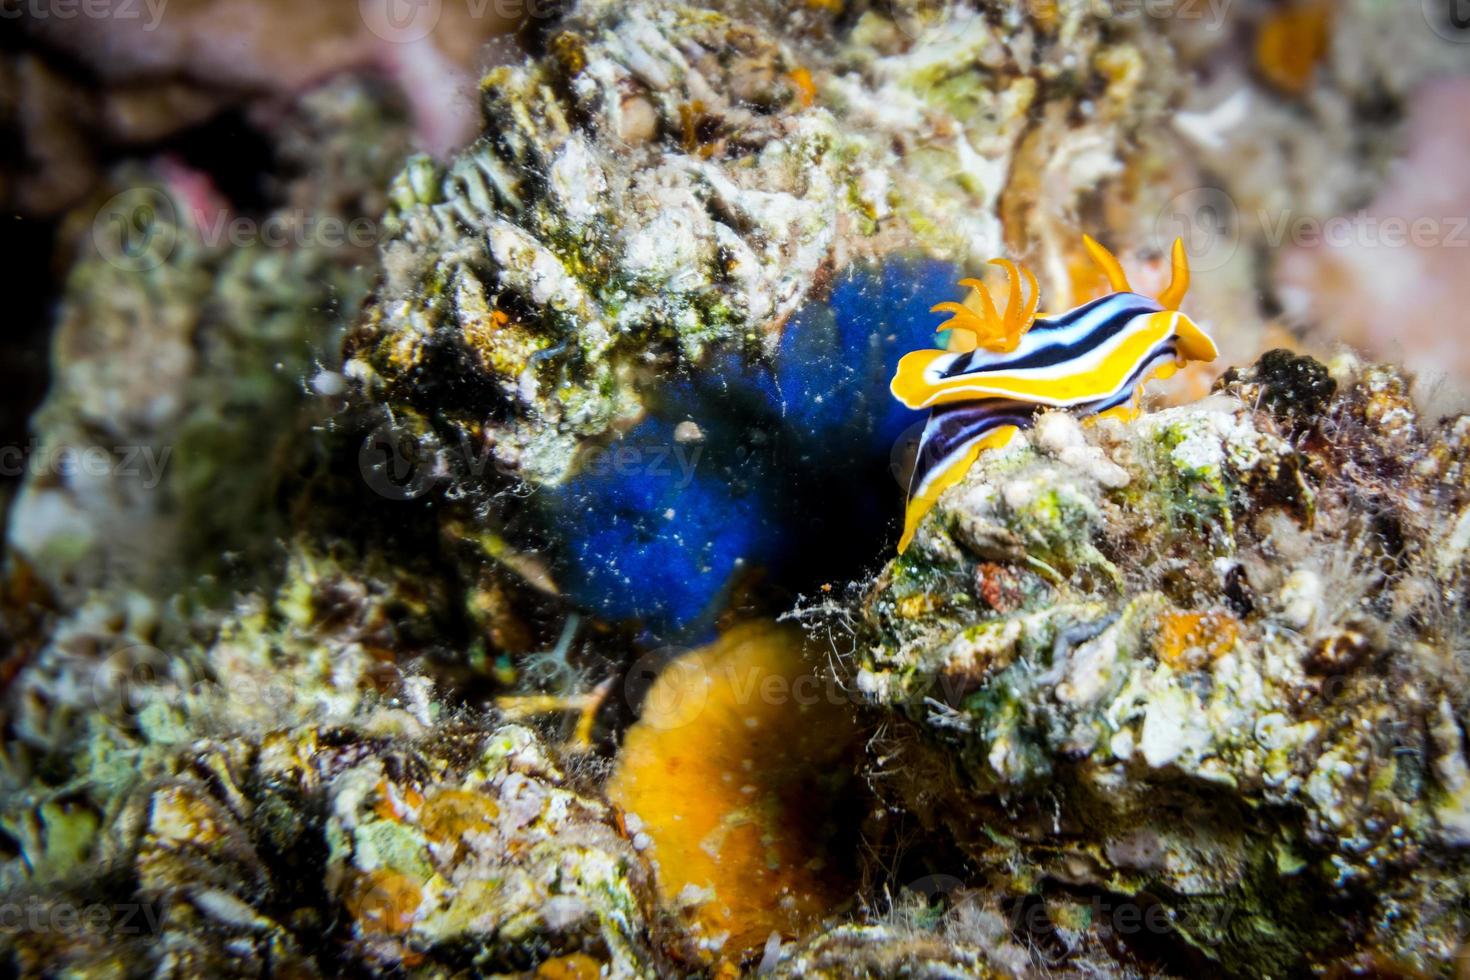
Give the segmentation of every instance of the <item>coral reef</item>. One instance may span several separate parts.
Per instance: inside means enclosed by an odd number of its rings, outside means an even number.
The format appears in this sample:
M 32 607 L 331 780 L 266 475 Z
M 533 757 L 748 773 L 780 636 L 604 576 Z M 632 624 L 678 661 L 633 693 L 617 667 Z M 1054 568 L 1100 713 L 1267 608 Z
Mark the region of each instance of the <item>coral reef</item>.
M 1128 42 L 1104 45 L 1102 19 L 1069 7 L 1063 20 L 1068 46 L 1041 44 L 1045 32 L 1029 22 L 994 23 L 979 12 L 957 13 L 941 47 L 912 45 L 897 22 L 869 11 L 835 53 L 804 44 L 818 63 L 799 61 L 792 44 L 831 27 L 831 13 L 816 7 L 779 14 L 753 8 L 750 20 L 686 6 L 584 4 L 567 18 L 544 60 L 492 70 L 482 85 L 488 134 L 446 169 L 422 159 L 410 165 L 396 186 L 398 236 L 387 247 L 387 279 L 355 344 L 354 372 L 372 398 L 437 416 L 434 424 L 484 440 L 502 462 L 537 483 L 565 478 L 581 441 L 631 424 L 641 413 L 644 378 L 662 362 L 698 362 L 712 344 L 771 352 L 791 317 L 835 268 L 908 246 L 957 257 L 985 256 L 1004 250 L 996 209 L 1030 114 L 1044 118 L 1074 109 L 1078 69 L 1106 93 L 1086 106 L 1096 155 L 1110 154 L 1157 106 L 1137 72 L 1113 71 L 1142 57 Z M 1043 188 L 1018 189 L 1014 207 L 1068 208 L 1104 176 L 1096 170 L 1058 174 Z M 1075 246 L 1057 247 L 1046 273 L 1054 294 L 1070 295 L 1070 281 L 1054 265 Z M 445 368 L 465 375 L 464 389 L 452 399 L 431 379 Z M 1043 131 L 1059 142 L 1069 127 L 1060 121 Z
M 1420 409 L 1401 370 L 1266 347 L 1320 348 L 1333 329 L 1369 340 L 1396 327 L 1382 307 L 1325 295 L 1353 254 L 1275 260 L 1275 217 L 1423 207 L 1391 168 L 1404 118 L 1414 169 L 1446 169 L 1422 118 L 1459 89 L 1422 86 L 1470 49 L 1380 1 L 1115 4 L 571 2 L 525 32 L 526 54 L 476 48 L 492 21 L 450 4 L 436 35 L 401 44 L 374 34 L 361 9 L 317 10 L 280 46 L 253 20 L 202 30 L 226 4 L 180 0 L 157 46 L 86 23 L 48 42 L 108 69 L 97 92 L 31 49 L 0 62 L 4 110 L 40 166 L 2 179 L 23 210 L 48 214 L 91 195 L 55 232 L 67 279 L 56 312 L 51 385 L 6 522 L 0 592 L 0 899 L 0 967 L 17 975 L 906 976 L 1435 974 L 1464 967 L 1470 830 L 1465 575 L 1470 542 L 1469 422 Z M 1200 248 L 1185 312 L 1218 339 L 1226 374 L 1182 370 L 1136 421 L 1050 413 L 944 493 L 897 560 L 905 472 L 922 418 L 888 396 L 898 357 L 932 342 L 954 282 L 997 254 L 1028 263 L 1053 311 L 1108 292 L 1078 242 L 1089 231 L 1118 252 L 1140 294 L 1164 290 L 1170 242 L 1218 204 L 1229 221 Z M 145 145 L 244 103 L 271 159 L 258 186 L 227 185 L 188 151 L 119 162 L 99 189 L 95 140 Z M 464 107 L 440 96 L 482 62 L 480 137 L 453 157 L 407 156 L 415 137 L 450 146 Z M 405 108 L 382 86 L 325 72 L 383 68 L 407 91 Z M 76 97 L 87 125 L 46 123 L 47 107 Z M 218 65 L 214 46 L 245 37 L 242 56 Z
M 123 611 L 96 601 L 60 617 L 33 582 L 15 581 L 7 592 L 7 621 L 42 620 L 28 635 L 49 635 L 8 688 L 0 837 L 7 845 L 0 886 L 26 917 L 0 943 L 9 962 L 24 973 L 66 968 L 78 975 L 163 972 L 238 976 L 277 971 L 306 976 L 398 969 L 435 976 L 450 967 L 488 972 L 589 967 L 612 976 L 646 976 L 657 962 L 643 919 L 652 903 L 647 871 L 608 805 L 568 776 L 553 749 L 528 728 L 449 711 L 427 674 L 451 679 L 455 672 L 435 665 L 455 627 L 445 595 L 424 591 L 433 573 L 367 555 L 296 552 L 274 594 L 243 597 L 202 642 L 190 638 L 210 621 L 202 611 L 160 607 L 137 594 Z M 77 924 L 78 910 L 98 910 L 95 925 Z
M 846 504 L 848 488 L 882 486 L 894 438 L 904 427 L 876 383 L 928 328 L 899 283 L 959 278 L 911 254 L 964 262 L 1011 249 L 1034 253 L 1048 295 L 1061 302 L 1083 290 L 1070 269 L 1081 248 L 1064 218 L 1105 183 L 1138 130 L 1161 116 L 1174 83 L 1167 44 L 1134 20 L 1121 25 L 1078 5 L 1047 19 L 959 9 L 933 23 L 933 11 L 862 11 L 827 44 L 812 41 L 834 28 L 834 12 L 819 6 L 780 11 L 760 5 L 728 13 L 683 6 L 586 4 L 571 10 L 539 59 L 490 71 L 482 87 L 487 134 L 448 166 L 415 159 L 396 180 L 382 285 L 350 342 L 347 368 L 359 403 L 379 408 L 386 424 L 435 477 L 435 489 L 460 526 L 494 525 L 497 537 L 562 555 L 554 581 L 579 603 L 611 618 L 636 617 L 662 638 L 701 626 L 746 571 L 762 570 L 786 590 L 810 589 L 865 560 L 852 537 L 803 541 L 804 515 L 825 505 L 760 499 L 788 488 L 834 487 L 822 496 Z M 685 488 L 617 471 L 617 459 L 670 458 L 695 431 L 709 434 L 700 467 Z M 886 521 L 887 500 L 869 490 L 826 526 Z M 696 519 L 712 531 L 692 550 L 680 528 Z M 821 569 L 802 564 L 844 545 L 853 549 Z M 531 507 L 505 501 L 506 490 L 533 497 Z M 1146 51 L 1159 70 L 1140 72 Z
M 331 976 L 345 971 L 395 970 L 440 977 L 448 967 L 491 973 L 579 968 L 614 977 L 646 976 L 657 963 L 644 940 L 644 870 L 606 805 L 575 791 L 535 735 L 526 728 L 440 723 L 389 710 L 363 717 L 361 727 L 279 729 L 259 736 L 194 741 L 163 759 L 123 791 L 95 856 L 108 872 L 79 884 L 58 883 L 25 899 L 29 924 L 7 931 L 0 944 L 22 973 L 69 971 L 73 975 L 139 974 Z M 55 805 L 47 816 L 47 833 L 71 839 L 96 826 Z M 57 929 L 57 910 L 102 909 L 94 925 Z M 128 909 L 128 925 L 109 920 Z
M 360 956 L 382 967 L 414 967 L 428 950 L 446 960 L 462 957 L 480 971 L 540 967 L 544 973 L 557 958 L 586 957 L 605 977 L 645 976 L 653 961 L 645 941 L 643 869 L 631 845 L 619 832 L 609 807 L 562 787 L 563 776 L 528 729 L 511 727 L 473 736 L 466 757 L 471 764 L 445 766 L 434 759 L 374 757 L 334 779 L 327 803 L 327 882 L 349 912 Z M 442 734 L 429 744 L 444 745 Z
M 1205 402 L 1085 430 L 1065 414 L 1046 415 L 1025 445 L 985 455 L 921 527 L 913 548 L 887 568 L 863 606 L 872 641 L 855 647 L 852 682 L 872 703 L 898 709 L 907 721 L 874 758 L 875 783 L 958 843 L 986 889 L 1065 905 L 1080 892 L 1161 911 L 1138 955 L 1206 964 L 1238 974 L 1322 968 L 1360 951 L 1428 972 L 1448 965 L 1465 935 L 1466 783 L 1463 517 L 1470 493 L 1460 459 L 1467 422 L 1421 418 L 1399 373 L 1342 359 L 1331 368 L 1279 351 L 1249 370 L 1230 372 Z

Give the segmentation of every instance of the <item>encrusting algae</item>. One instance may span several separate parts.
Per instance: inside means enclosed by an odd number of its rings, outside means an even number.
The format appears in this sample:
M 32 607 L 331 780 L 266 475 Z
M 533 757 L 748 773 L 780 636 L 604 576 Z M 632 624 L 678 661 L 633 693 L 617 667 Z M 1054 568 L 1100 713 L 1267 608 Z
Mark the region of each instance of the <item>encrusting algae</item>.
M 1267 16 L 1258 29 L 1255 51 L 1257 69 L 1270 84 L 1288 95 L 1300 95 L 1308 89 L 1320 64 L 1327 56 L 1331 38 L 1332 4 L 1321 0 L 1308 0 L 1289 4 Z
M 686 956 L 708 962 L 719 958 L 735 962 L 764 945 L 773 932 L 788 938 L 802 935 L 841 902 L 853 885 L 827 855 L 843 792 L 840 760 L 850 751 L 855 731 L 850 704 L 805 657 L 800 633 L 795 628 L 754 621 L 733 628 L 714 643 L 669 664 L 648 691 L 641 720 L 628 731 L 606 793 L 625 813 L 626 829 L 654 866 L 658 894 L 695 940 Z

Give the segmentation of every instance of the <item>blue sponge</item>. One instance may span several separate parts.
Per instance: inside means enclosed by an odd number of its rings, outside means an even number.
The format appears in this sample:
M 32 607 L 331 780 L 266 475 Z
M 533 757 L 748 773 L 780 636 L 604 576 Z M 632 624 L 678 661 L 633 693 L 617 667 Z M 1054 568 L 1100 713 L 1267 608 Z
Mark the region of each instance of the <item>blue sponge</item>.
M 887 387 L 902 354 L 935 344 L 932 304 L 951 294 L 962 273 L 948 262 L 892 259 L 880 267 L 852 267 L 839 277 L 826 299 L 808 304 L 788 321 L 773 362 L 758 361 L 734 350 L 716 351 L 701 368 L 647 393 L 650 415 L 621 439 L 586 456 L 576 477 L 541 494 L 551 533 L 562 542 L 561 586 L 576 602 L 608 619 L 640 621 L 646 637 L 667 642 L 706 633 L 740 569 L 764 569 L 769 581 L 795 591 L 860 574 L 864 563 L 878 561 L 895 539 L 904 493 L 889 471 L 894 442 L 923 417 L 892 400 Z

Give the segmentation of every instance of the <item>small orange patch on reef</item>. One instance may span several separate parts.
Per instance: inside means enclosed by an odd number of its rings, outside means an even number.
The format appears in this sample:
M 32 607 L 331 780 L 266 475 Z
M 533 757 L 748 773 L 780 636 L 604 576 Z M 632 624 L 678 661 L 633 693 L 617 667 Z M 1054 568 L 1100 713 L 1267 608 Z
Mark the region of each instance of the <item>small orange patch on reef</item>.
M 1268 83 L 1287 94 L 1299 95 L 1307 89 L 1318 66 L 1327 55 L 1330 39 L 1331 15 L 1330 5 L 1322 0 L 1310 0 L 1288 6 L 1268 16 L 1259 27 L 1256 40 L 1255 59 L 1258 70 Z
M 422 893 L 419 883 L 406 875 L 389 869 L 377 869 L 358 878 L 345 902 L 348 912 L 356 921 L 361 932 L 366 935 L 391 935 L 404 933 L 411 926 L 422 899 Z
M 1192 612 L 1172 611 L 1160 615 L 1156 643 L 1157 654 L 1162 661 L 1179 670 L 1198 670 L 1233 650 L 1238 634 L 1237 620 L 1228 613 L 1220 611 Z
M 601 976 L 600 966 L 597 960 L 583 953 L 574 953 L 552 958 L 542 963 L 537 970 L 535 976 L 540 980 L 593 980 Z
M 498 814 L 498 809 L 493 801 L 480 794 L 466 790 L 443 789 L 429 798 L 421 811 L 420 820 L 425 834 L 430 840 L 441 843 L 459 840 L 469 832 L 485 832 L 491 829 Z
M 815 83 L 809 70 L 804 67 L 799 67 L 788 73 L 788 77 L 796 88 L 802 107 L 810 107 L 814 104 L 817 92 Z
M 772 932 L 796 937 L 832 910 L 850 893 L 851 883 L 829 858 L 836 824 L 852 824 L 851 816 L 834 813 L 849 769 L 838 762 L 851 748 L 856 731 L 849 703 L 805 654 L 799 630 L 758 621 L 737 626 L 709 645 L 667 665 L 648 691 L 640 720 L 627 733 L 608 790 L 609 798 L 625 811 L 628 833 L 653 861 L 661 901 L 679 916 L 698 944 L 684 954 L 706 962 L 738 959 L 761 948 Z
M 1046 34 L 1054 34 L 1060 22 L 1059 0 L 1032 0 L 1024 8 L 1030 15 L 1036 26 Z

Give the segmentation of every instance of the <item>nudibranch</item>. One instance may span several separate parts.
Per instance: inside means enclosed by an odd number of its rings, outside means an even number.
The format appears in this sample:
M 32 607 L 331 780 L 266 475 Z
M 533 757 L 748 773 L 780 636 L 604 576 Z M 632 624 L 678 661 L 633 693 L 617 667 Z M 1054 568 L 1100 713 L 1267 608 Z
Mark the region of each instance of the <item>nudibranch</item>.
M 918 350 L 902 357 L 890 386 L 893 395 L 908 408 L 932 410 L 917 448 L 899 553 L 907 549 L 920 521 L 946 489 L 958 483 L 983 450 L 1005 446 L 1045 408 L 1065 409 L 1082 416 L 1135 417 L 1143 385 L 1152 378 L 1166 378 L 1188 361 L 1211 361 L 1218 355 L 1214 342 L 1179 309 L 1191 279 L 1183 241 L 1173 243 L 1171 284 L 1155 299 L 1133 291 L 1117 258 L 1093 238 L 1083 236 L 1086 249 L 1107 280 L 1113 292 L 1057 316 L 1037 315 L 1038 289 L 1034 275 L 1006 259 L 991 260 L 1007 274 L 1010 298 L 1002 316 L 983 283 L 971 278 L 959 283 L 972 290 L 964 303 L 944 302 L 932 308 L 952 315 L 937 329 L 950 331 L 947 350 Z

